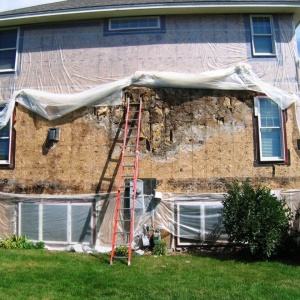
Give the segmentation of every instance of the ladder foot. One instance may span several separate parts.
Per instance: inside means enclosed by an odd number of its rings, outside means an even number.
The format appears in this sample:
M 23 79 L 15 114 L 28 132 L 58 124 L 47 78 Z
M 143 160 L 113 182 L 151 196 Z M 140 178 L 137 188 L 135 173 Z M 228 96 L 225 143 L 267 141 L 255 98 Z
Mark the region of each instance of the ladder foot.
M 113 261 L 110 261 L 110 265 L 112 266 L 113 265 Z
M 130 266 L 131 264 L 131 262 L 129 260 L 127 265 Z

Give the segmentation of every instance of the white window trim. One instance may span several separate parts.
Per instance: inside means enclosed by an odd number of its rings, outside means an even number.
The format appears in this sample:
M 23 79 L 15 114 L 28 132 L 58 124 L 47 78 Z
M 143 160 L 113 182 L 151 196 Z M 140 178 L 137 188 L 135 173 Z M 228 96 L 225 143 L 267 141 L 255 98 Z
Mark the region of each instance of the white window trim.
M 252 50 L 253 56 L 276 56 L 275 37 L 275 35 L 273 23 L 273 16 L 271 15 L 250 15 L 251 31 L 251 36 Z M 271 36 L 272 42 L 273 53 L 256 53 L 254 43 L 254 36 Z M 253 17 L 268 17 L 270 21 L 271 33 L 272 34 L 254 34 L 253 25 Z
M 286 156 L 285 141 L 285 135 L 283 131 L 284 127 L 281 108 L 278 106 L 279 113 L 280 119 L 280 127 L 263 127 L 266 128 L 280 128 L 281 134 L 281 149 L 282 157 L 263 157 L 262 154 L 262 147 L 261 126 L 261 122 L 260 107 L 260 103 L 259 99 L 268 99 L 272 101 L 271 99 L 265 96 L 259 96 L 254 98 L 254 103 L 255 109 L 254 113 L 258 118 L 258 123 L 259 143 L 259 147 L 260 161 L 265 162 L 282 162 L 284 161 Z
M 0 29 L 0 32 L 3 31 L 18 29 L 17 30 L 16 47 L 14 48 L 1 48 L 0 51 L 15 50 L 16 52 L 14 68 L 10 69 L 4 69 L 0 70 L 0 73 L 11 72 L 15 72 L 17 67 L 18 55 L 19 55 L 18 51 L 19 47 L 19 39 L 20 31 L 19 27 L 12 27 L 10 28 Z
M 65 244 L 67 243 L 72 245 L 73 244 L 77 244 L 77 242 L 72 241 L 72 228 L 71 219 L 72 221 L 71 208 L 73 206 L 90 206 L 92 210 L 93 208 L 93 204 L 91 203 L 73 203 L 69 202 L 59 203 L 54 203 L 45 202 L 41 203 L 38 203 L 39 209 L 39 214 L 38 219 L 39 226 L 38 230 L 39 240 L 30 240 L 34 242 L 43 241 L 48 244 Z M 43 206 L 45 205 L 62 205 L 67 206 L 67 240 L 65 241 L 48 241 L 50 240 L 44 241 L 43 238 Z M 19 235 L 24 235 L 22 232 L 22 226 L 21 228 L 22 220 L 22 205 L 27 202 L 19 202 L 18 207 L 19 214 L 18 223 L 18 231 Z M 93 243 L 93 236 L 91 236 L 91 240 L 89 244 L 89 242 L 84 242 L 81 244 L 89 245 Z M 91 217 L 91 227 L 93 226 L 92 221 L 93 223 L 92 215 Z
M 133 17 L 117 18 L 113 18 L 109 19 L 109 23 L 108 30 L 111 31 L 128 31 L 126 30 L 133 31 L 143 30 L 160 29 L 161 27 L 161 21 L 159 16 L 147 16 L 143 17 Z M 157 20 L 157 26 L 146 27 L 142 27 L 122 28 L 112 28 L 111 23 L 112 20 L 128 20 L 143 19 L 147 19 L 150 18 L 156 18 Z
M 0 160 L 0 165 L 9 165 L 11 164 L 12 148 L 12 129 L 13 125 L 12 122 L 13 117 L 11 116 L 8 122 L 10 126 L 9 129 L 9 136 L 7 137 L 0 137 L 0 140 L 9 139 L 9 143 L 8 156 L 8 160 Z M 0 106 L 0 107 L 4 107 L 2 106 Z

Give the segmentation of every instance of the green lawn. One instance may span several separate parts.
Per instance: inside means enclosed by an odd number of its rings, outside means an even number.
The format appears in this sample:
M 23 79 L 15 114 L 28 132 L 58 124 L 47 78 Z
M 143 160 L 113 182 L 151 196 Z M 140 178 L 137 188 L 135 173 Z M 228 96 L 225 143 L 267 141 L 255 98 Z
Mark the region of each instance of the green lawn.
M 123 299 L 155 300 L 182 299 L 279 299 L 300 299 L 300 263 L 293 261 L 251 262 L 244 260 L 239 260 L 233 255 L 211 257 L 186 254 L 163 257 L 145 256 L 134 256 L 130 267 L 124 262 L 116 260 L 114 266 L 109 266 L 109 255 L 95 255 L 61 252 L 51 252 L 40 250 L 6 250 L 0 249 L 0 299 Z

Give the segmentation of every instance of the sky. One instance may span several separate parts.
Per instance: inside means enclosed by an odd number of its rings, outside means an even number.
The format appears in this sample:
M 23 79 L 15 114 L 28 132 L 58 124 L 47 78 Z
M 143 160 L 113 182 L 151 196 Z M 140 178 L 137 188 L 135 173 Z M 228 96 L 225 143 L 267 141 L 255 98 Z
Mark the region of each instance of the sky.
M 64 0 L 0 0 L 0 12 L 3 11 L 13 10 L 15 9 L 38 5 L 48 3 L 63 1 L 66 1 Z

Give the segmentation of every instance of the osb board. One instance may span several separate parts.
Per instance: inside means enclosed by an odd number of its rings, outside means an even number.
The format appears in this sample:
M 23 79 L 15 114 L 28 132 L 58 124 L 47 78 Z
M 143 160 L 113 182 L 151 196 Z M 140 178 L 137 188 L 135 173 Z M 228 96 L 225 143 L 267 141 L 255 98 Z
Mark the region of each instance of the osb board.
M 134 88 L 127 90 L 133 101 L 143 97 L 142 133 L 140 147 L 140 159 L 139 178 L 156 178 L 158 183 L 157 190 L 173 192 L 225 192 L 227 183 L 236 180 L 243 180 L 248 177 L 255 183 L 261 183 L 275 189 L 300 188 L 300 181 L 298 171 L 300 166 L 299 153 L 296 147 L 296 140 L 299 138 L 295 120 L 294 107 L 288 108 L 287 135 L 287 142 L 291 157 L 291 165 L 256 167 L 254 163 L 253 120 L 253 93 L 247 92 L 180 89 L 159 89 Z M 19 105 L 16 109 L 16 121 L 15 128 L 17 133 L 16 144 L 15 170 L 0 170 L 0 190 L 5 192 L 24 193 L 75 194 L 115 191 L 118 179 L 119 159 L 121 153 L 122 129 L 117 136 L 123 111 L 122 107 L 100 108 L 83 108 L 55 121 L 47 121 Z M 47 153 L 43 146 L 50 127 L 60 127 L 60 140 Z

